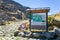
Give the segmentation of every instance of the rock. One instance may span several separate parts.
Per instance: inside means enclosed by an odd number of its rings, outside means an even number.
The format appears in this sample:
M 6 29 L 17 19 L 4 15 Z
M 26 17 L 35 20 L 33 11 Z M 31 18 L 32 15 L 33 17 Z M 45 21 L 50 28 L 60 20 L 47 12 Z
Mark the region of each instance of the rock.
M 53 25 L 58 26 L 56 27 L 60 28 L 60 13 L 55 15 L 53 20 L 52 21 Z
M 2 30 L 1 32 L 0 30 L 0 34 L 3 34 Z

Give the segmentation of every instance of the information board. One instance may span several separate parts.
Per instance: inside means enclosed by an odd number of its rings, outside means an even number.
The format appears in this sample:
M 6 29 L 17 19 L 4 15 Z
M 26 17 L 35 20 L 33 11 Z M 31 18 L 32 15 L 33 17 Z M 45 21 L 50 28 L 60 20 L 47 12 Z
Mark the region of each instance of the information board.
M 31 31 L 38 31 L 36 32 L 40 31 L 38 32 L 44 31 L 45 33 L 46 29 L 46 13 L 32 13 L 31 16 Z

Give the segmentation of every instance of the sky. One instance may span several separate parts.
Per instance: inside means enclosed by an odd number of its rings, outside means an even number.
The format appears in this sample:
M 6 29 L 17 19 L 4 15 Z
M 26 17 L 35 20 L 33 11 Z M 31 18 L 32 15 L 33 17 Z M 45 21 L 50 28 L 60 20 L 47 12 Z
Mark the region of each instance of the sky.
M 24 6 L 26 6 L 32 8 L 37 8 L 46 7 L 50 7 L 50 12 L 48 14 L 50 15 L 60 12 L 60 0 L 13 0 L 23 5 Z

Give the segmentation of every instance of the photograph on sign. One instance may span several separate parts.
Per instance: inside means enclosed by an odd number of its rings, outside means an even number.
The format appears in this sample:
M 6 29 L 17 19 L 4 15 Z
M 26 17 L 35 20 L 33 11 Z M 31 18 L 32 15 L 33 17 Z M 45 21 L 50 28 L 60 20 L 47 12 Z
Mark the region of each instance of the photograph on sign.
M 32 14 L 31 15 L 31 31 L 46 31 L 46 13 L 34 13 Z

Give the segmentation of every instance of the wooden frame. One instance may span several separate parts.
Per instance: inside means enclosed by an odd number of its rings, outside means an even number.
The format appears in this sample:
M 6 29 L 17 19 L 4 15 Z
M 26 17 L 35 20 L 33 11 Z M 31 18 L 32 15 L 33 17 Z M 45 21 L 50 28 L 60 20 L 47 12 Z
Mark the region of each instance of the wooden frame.
M 46 31 L 45 30 L 41 31 L 42 30 L 37 30 L 33 31 L 35 30 L 31 31 L 31 27 L 30 28 L 31 33 L 32 32 L 48 32 L 48 13 L 50 9 L 38 9 L 30 10 L 32 9 L 28 10 L 28 11 L 30 14 L 31 17 L 31 13 L 32 14 L 35 13 L 46 13 Z M 30 16 L 30 26 L 31 26 L 31 18 Z

